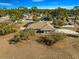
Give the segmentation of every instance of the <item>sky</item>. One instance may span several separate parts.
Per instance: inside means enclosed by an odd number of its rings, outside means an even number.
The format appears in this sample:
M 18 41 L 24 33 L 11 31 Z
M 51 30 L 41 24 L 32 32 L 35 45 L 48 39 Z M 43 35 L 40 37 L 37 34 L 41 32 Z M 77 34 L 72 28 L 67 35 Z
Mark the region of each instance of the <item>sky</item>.
M 24 7 L 22 6 L 30 8 L 33 6 L 38 6 L 36 7 L 41 8 L 44 9 L 42 8 L 47 9 L 53 9 L 59 7 L 71 9 L 75 6 L 79 6 L 79 0 L 0 0 L 0 8 L 11 8 Z

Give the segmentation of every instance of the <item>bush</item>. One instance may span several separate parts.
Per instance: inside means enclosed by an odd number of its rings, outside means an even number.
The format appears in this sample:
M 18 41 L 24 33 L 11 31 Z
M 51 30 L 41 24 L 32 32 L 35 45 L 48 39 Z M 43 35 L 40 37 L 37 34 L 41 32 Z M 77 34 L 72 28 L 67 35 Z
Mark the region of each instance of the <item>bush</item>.
M 42 44 L 44 44 L 50 46 L 59 41 L 60 40 L 64 39 L 66 36 L 65 34 L 61 33 L 52 33 L 54 34 L 43 36 L 45 37 L 39 37 L 41 38 L 36 41 Z
M 16 36 L 14 36 L 14 39 L 13 37 L 10 41 L 9 39 L 9 44 L 15 44 L 21 41 L 19 40 L 20 38 L 20 36 L 18 35 Z
M 54 41 L 58 41 L 64 39 L 66 36 L 66 34 L 62 33 L 54 33 L 52 34 L 53 38 L 54 39 L 56 40 Z
M 10 27 L 7 23 L 0 23 L 0 35 L 3 35 L 14 32 L 16 31 Z
M 50 46 L 55 43 L 54 39 L 52 37 L 54 36 L 47 36 L 45 37 L 40 37 L 40 39 L 36 40 L 38 42 L 45 45 Z
M 24 27 L 28 27 L 29 24 L 25 24 Z
M 30 36 L 35 36 L 35 32 L 32 30 L 23 30 L 25 31 L 20 31 L 19 33 L 15 35 L 13 39 L 9 40 L 10 44 L 13 40 L 13 42 L 17 43 L 22 40 L 29 40 Z

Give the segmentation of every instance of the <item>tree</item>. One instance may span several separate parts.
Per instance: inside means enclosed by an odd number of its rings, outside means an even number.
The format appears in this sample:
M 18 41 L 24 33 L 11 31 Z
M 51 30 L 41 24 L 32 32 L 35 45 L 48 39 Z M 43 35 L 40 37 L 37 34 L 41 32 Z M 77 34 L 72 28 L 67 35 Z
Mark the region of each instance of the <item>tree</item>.
M 51 15 L 53 16 L 51 17 L 59 18 L 64 17 L 68 14 L 67 13 L 66 9 L 60 8 L 59 6 L 59 8 L 52 10 Z
M 35 14 L 33 17 L 34 22 L 35 21 L 39 21 L 39 20 Z
M 57 26 L 62 25 L 63 21 L 60 19 L 53 19 L 54 26 L 55 25 L 59 25 Z
M 35 15 L 37 12 L 38 8 L 36 7 L 32 7 L 31 9 L 31 13 Z
M 79 14 L 79 6 L 75 6 L 72 10 L 71 13 L 72 11 L 73 15 L 78 16 Z
M 79 6 L 76 6 L 72 9 L 76 10 L 79 10 Z

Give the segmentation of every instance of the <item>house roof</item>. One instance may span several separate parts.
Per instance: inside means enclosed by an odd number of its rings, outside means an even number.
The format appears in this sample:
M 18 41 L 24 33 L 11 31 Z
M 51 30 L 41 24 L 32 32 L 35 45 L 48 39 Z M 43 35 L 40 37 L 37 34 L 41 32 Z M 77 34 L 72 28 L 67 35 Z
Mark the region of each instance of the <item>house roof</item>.
M 75 31 L 66 29 L 56 29 L 55 32 L 58 33 L 63 33 L 71 35 L 78 35 L 79 37 L 79 33 Z
M 10 17 L 11 16 L 7 15 L 3 17 L 0 17 L 0 22 L 8 21 L 10 18 Z
M 55 28 L 48 22 L 40 21 L 39 22 L 33 23 L 28 26 L 27 29 L 36 29 L 47 30 L 51 30 Z

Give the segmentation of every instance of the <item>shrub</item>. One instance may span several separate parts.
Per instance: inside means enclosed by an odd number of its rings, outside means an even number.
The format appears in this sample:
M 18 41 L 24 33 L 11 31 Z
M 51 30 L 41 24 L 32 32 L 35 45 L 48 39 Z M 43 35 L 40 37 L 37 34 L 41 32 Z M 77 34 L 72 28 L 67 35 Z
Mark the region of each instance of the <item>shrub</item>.
M 0 35 L 3 35 L 14 32 L 16 31 L 10 27 L 7 23 L 0 23 Z
M 25 24 L 24 27 L 26 27 L 30 24 Z
M 39 37 L 41 38 L 36 41 L 42 44 L 44 44 L 50 46 L 59 41 L 60 40 L 64 39 L 66 36 L 65 34 L 61 33 L 52 33 L 54 34 L 47 35 L 43 37 Z
M 14 38 L 13 38 L 9 40 L 9 44 L 15 44 L 21 41 L 19 40 L 20 38 L 20 36 L 19 35 L 15 35 Z
M 42 44 L 50 46 L 55 43 L 54 38 L 53 40 L 53 36 L 49 35 L 50 36 L 40 37 L 40 39 L 36 40 L 38 42 Z
M 22 40 L 29 40 L 30 36 L 35 36 L 35 32 L 32 30 L 23 30 L 25 31 L 20 31 L 19 33 L 15 35 L 13 39 L 9 40 L 9 42 L 13 42 L 12 41 L 16 43 L 17 43 Z
M 64 39 L 66 36 L 66 34 L 62 33 L 54 33 L 52 34 L 53 38 L 54 39 L 56 40 L 54 41 L 58 41 Z

